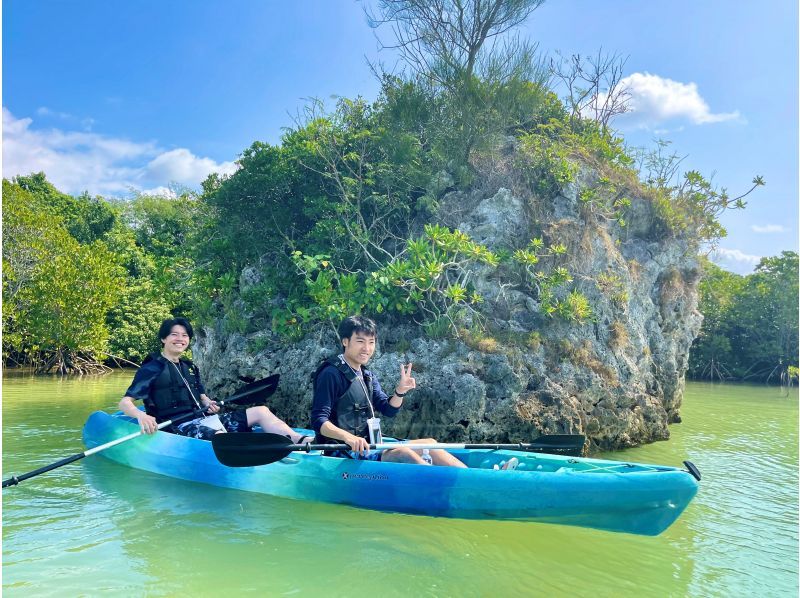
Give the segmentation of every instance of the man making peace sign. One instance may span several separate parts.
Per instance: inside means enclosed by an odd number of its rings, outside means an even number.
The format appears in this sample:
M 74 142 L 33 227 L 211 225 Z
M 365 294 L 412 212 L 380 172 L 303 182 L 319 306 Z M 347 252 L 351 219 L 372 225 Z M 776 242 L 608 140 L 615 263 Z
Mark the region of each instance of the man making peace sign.
M 329 443 L 344 442 L 350 447 L 350 451 L 333 451 L 328 455 L 338 457 L 423 464 L 422 450 L 405 446 L 379 452 L 369 452 L 370 439 L 375 443 L 380 443 L 380 422 L 377 414 L 393 417 L 401 408 L 405 395 L 416 387 L 416 381 L 412 375 L 412 364 L 400 365 L 400 378 L 391 397 L 383 391 L 377 378 L 365 367 L 375 350 L 377 331 L 375 322 L 364 316 L 350 316 L 340 323 L 338 331 L 343 350 L 342 354 L 327 360 L 317 369 L 314 378 L 314 395 L 311 416 L 311 424 L 316 433 L 316 443 Z M 432 465 L 467 467 L 464 463 L 446 451 L 436 449 L 430 451 Z M 423 444 L 435 443 L 435 439 L 427 438 L 408 442 Z

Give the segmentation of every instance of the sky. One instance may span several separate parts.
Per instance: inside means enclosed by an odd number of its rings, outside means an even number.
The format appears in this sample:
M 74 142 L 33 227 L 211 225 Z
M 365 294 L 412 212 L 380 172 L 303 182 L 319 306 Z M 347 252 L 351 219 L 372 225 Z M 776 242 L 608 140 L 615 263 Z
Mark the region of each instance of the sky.
M 196 189 L 210 172 L 232 173 L 238 156 L 256 140 L 276 144 L 313 97 L 332 104 L 336 97 L 377 98 L 378 87 L 369 62 L 395 68 L 398 59 L 378 44 L 376 34 L 387 43 L 392 40 L 390 30 L 369 28 L 362 3 L 352 0 L 108 0 L 5 0 L 2 4 L 2 177 L 41 171 L 63 192 L 123 197 L 139 192 L 163 193 L 178 186 Z M 768 183 L 751 194 L 745 211 L 725 213 L 720 219 L 729 232 L 710 257 L 724 268 L 743 274 L 751 273 L 760 258 L 798 250 L 798 8 L 796 0 L 548 0 L 520 27 L 520 34 L 537 44 L 543 56 L 607 53 L 626 58 L 624 80 L 631 92 L 631 111 L 612 123 L 630 145 L 652 148 L 658 138 L 670 142 L 669 150 L 683 157 L 682 170 L 697 170 L 734 196 L 747 191 L 758 174 Z

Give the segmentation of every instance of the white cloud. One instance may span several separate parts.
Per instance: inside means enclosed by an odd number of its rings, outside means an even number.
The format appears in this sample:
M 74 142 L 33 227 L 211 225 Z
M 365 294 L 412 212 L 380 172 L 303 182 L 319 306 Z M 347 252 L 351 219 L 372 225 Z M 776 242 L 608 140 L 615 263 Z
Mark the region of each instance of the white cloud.
M 91 118 L 79 118 L 71 114 L 52 110 L 47 107 L 43 106 L 36 109 L 36 114 L 46 118 L 57 119 L 71 123 L 78 123 L 84 131 L 90 131 L 95 123 L 95 120 Z
M 737 111 L 726 113 L 714 113 L 701 95 L 695 82 L 683 83 L 646 73 L 634 73 L 622 79 L 619 84 L 627 89 L 630 94 L 628 106 L 630 111 L 619 118 L 618 124 L 638 128 L 652 128 L 666 122 L 686 120 L 693 124 L 699 125 L 734 120 L 741 120 L 741 114 Z
M 746 254 L 740 250 L 736 249 L 717 248 L 709 254 L 709 259 L 716 264 L 724 269 L 740 274 L 748 274 L 752 273 L 755 267 L 761 260 L 761 256 Z
M 148 177 L 153 180 L 172 181 L 188 185 L 198 184 L 204 180 L 210 172 L 217 172 L 221 174 L 232 174 L 237 168 L 233 162 L 226 162 L 218 164 L 209 158 L 199 158 L 183 147 L 162 153 L 157 156 L 144 167 Z
M 57 112 L 50 109 L 46 107 L 42 106 L 36 110 L 37 115 L 46 117 L 48 116 L 55 117 L 67 120 L 72 118 L 71 114 L 61 112 Z
M 172 188 L 163 186 L 159 186 L 157 187 L 148 189 L 144 189 L 139 192 L 143 195 L 155 196 L 162 197 L 173 198 L 173 199 L 178 197 L 178 193 Z
M 759 225 L 751 225 L 752 230 L 757 233 L 783 233 L 788 231 L 784 226 L 775 224 L 768 224 L 763 226 Z
M 65 192 L 75 194 L 87 190 L 91 194 L 125 196 L 132 191 L 167 189 L 171 182 L 196 189 L 211 171 L 226 174 L 234 172 L 237 166 L 232 162 L 218 163 L 209 158 L 199 157 L 184 148 L 164 150 L 154 142 L 136 142 L 95 133 L 33 128 L 32 118 L 17 118 L 3 106 L 3 178 L 43 171 L 56 187 Z M 43 115 L 48 108 L 42 108 L 38 112 Z

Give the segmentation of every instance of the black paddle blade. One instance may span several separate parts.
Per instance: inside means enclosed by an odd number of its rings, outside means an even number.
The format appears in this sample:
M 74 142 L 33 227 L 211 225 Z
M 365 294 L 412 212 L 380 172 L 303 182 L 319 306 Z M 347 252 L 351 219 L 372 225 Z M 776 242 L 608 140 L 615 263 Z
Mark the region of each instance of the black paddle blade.
M 687 467 L 687 471 L 698 481 L 702 480 L 701 479 L 701 475 L 699 469 L 690 461 L 683 461 L 684 465 Z
M 277 389 L 280 377 L 280 374 L 274 374 L 266 378 L 248 384 L 237 391 L 230 397 L 223 402 L 228 405 L 252 405 L 256 404 L 261 405 L 265 404 L 267 399 L 274 394 Z
M 250 467 L 275 462 L 289 455 L 293 451 L 284 447 L 292 444 L 292 440 L 282 435 L 267 433 L 221 433 L 213 436 L 212 441 L 212 446 L 215 454 L 220 463 L 229 467 Z
M 586 436 L 582 435 L 558 434 L 560 435 L 544 435 L 537 438 L 530 443 L 530 451 L 537 452 L 573 456 L 582 456 Z

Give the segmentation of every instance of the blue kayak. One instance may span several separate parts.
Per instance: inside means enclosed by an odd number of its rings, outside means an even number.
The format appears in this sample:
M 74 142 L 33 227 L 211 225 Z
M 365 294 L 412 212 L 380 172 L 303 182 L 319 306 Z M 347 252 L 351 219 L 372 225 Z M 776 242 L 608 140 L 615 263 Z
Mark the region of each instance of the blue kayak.
M 185 480 L 293 499 L 325 502 L 390 512 L 458 518 L 544 522 L 655 536 L 671 525 L 685 509 L 698 490 L 697 479 L 681 468 L 515 451 L 483 449 L 450 450 L 468 469 L 342 459 L 323 456 L 320 451 L 296 452 L 272 464 L 232 469 L 218 462 L 210 442 L 158 431 L 155 435 L 138 437 L 98 453 L 130 467 Z M 82 432 L 86 448 L 96 447 L 139 430 L 133 419 L 119 413 L 113 415 L 98 411 L 89 417 Z M 493 466 L 514 456 L 520 460 L 516 470 L 494 470 Z

